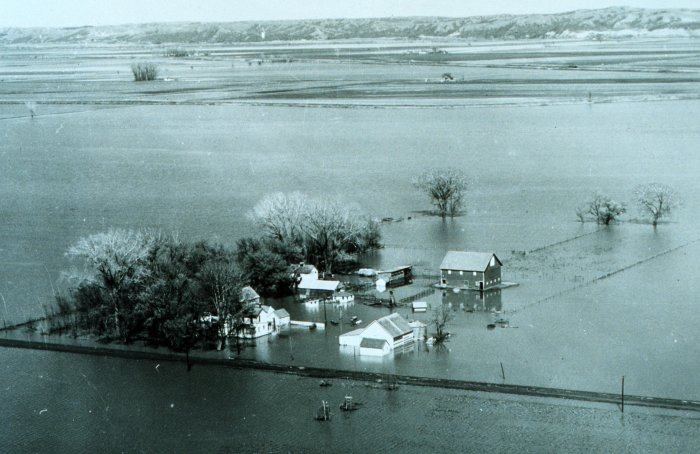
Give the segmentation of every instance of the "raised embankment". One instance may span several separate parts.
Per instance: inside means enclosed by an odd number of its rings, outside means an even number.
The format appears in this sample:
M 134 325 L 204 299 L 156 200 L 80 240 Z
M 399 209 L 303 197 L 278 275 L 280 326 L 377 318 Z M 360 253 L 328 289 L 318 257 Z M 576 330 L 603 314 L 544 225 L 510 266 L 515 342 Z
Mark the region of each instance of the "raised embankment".
M 493 383 L 403 375 L 399 375 L 362 371 L 354 371 L 268 363 L 245 359 L 204 357 L 194 355 L 189 357 L 192 364 L 224 366 L 234 368 L 263 370 L 294 375 L 327 379 L 341 379 L 421 386 L 435 387 L 473 391 L 501 393 L 550 398 L 557 398 L 600 403 L 622 404 L 622 396 L 618 394 L 529 386 Z M 0 347 L 20 348 L 136 359 L 184 362 L 185 358 L 184 354 L 170 353 L 142 350 L 117 349 L 107 347 L 63 344 L 4 338 L 0 338 Z M 624 395 L 624 405 L 630 405 L 700 412 L 700 401 L 695 401 L 630 395 Z

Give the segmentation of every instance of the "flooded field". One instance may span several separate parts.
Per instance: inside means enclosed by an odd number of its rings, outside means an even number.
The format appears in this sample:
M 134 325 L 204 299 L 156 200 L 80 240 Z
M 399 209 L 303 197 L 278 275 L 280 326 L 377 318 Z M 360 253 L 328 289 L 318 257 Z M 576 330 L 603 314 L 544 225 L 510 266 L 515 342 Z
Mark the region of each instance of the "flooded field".
M 197 366 L 188 374 L 182 364 L 106 358 L 50 352 L 1 349 L 0 354 L 0 387 L 5 415 L 10 415 L 0 428 L 4 449 L 13 453 L 46 452 L 199 452 L 203 450 L 222 453 L 351 452 L 447 452 L 488 451 L 589 452 L 605 448 L 617 452 L 696 452 L 700 447 L 697 435 L 700 421 L 694 413 L 627 407 L 624 416 L 612 405 L 576 403 L 558 399 L 541 399 L 407 386 L 388 392 L 380 384 L 337 380 L 328 388 L 319 387 L 318 380 L 264 372 Z M 318 422 L 312 418 L 323 398 L 333 407 L 330 422 Z M 357 412 L 342 413 L 337 409 L 346 394 L 363 404 Z
M 190 239 L 216 239 L 229 244 L 255 231 L 245 215 L 260 198 L 273 191 L 298 191 L 341 199 L 375 217 L 404 219 L 383 225 L 385 248 L 364 261 L 376 268 L 407 264 L 435 273 L 446 249 L 494 251 L 504 262 L 503 278 L 520 285 L 503 291 L 496 300 L 473 311 L 465 295 L 435 293 L 427 299 L 431 305 L 453 304 L 452 339 L 442 352 L 419 347 L 376 362 L 339 350 L 336 336 L 350 328 L 344 325 L 313 333 L 299 332 L 264 340 L 242 354 L 264 360 L 500 382 L 503 362 L 507 382 L 616 393 L 621 375 L 626 375 L 630 394 L 700 399 L 700 338 L 695 279 L 700 236 L 697 225 L 700 202 L 700 141 L 697 42 L 659 40 L 637 43 L 498 43 L 448 46 L 450 61 L 432 62 L 408 44 L 273 49 L 252 47 L 203 49 L 201 58 L 165 59 L 160 48 L 10 48 L 3 56 L 0 78 L 0 318 L 8 323 L 42 315 L 42 305 L 51 302 L 54 288 L 62 286 L 61 272 L 72 266 L 62 255 L 77 238 L 114 227 L 163 229 Z M 634 186 L 654 181 L 670 184 L 684 197 L 684 207 L 655 230 L 646 224 L 624 223 L 604 228 L 576 222 L 574 209 L 596 190 L 630 204 L 627 219 L 638 217 L 631 203 Z M 426 167 L 458 166 L 473 176 L 465 216 L 444 220 L 422 214 L 430 205 L 411 185 L 411 179 Z M 155 55 L 166 80 L 137 84 L 130 81 L 129 62 Z M 322 320 L 324 313 L 289 300 L 268 301 L 300 318 Z M 387 311 L 356 304 L 345 310 L 369 322 Z M 257 62 L 261 54 L 292 54 L 292 63 Z M 485 329 L 497 317 L 508 318 L 511 328 Z M 440 83 L 441 74 L 450 71 L 459 83 Z M 36 102 L 34 118 L 24 102 Z M 413 286 L 422 289 L 431 284 L 426 279 Z

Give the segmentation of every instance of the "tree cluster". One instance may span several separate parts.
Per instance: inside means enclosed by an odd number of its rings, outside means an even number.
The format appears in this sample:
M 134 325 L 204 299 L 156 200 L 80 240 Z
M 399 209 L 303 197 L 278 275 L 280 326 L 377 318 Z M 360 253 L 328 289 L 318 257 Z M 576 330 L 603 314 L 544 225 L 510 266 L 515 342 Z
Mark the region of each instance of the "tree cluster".
M 640 216 L 655 227 L 661 219 L 669 217 L 675 208 L 680 205 L 680 197 L 670 186 L 657 183 L 652 183 L 638 186 L 634 190 L 634 201 L 638 208 Z M 619 217 L 627 211 L 624 203 L 618 202 L 605 195 L 596 192 L 587 202 L 576 209 L 576 215 L 579 221 L 585 222 L 590 220 L 602 225 L 608 225 L 619 219 Z
M 469 181 L 465 173 L 458 169 L 449 168 L 447 169 L 431 169 L 427 170 L 414 179 L 413 185 L 427 195 L 435 206 L 439 215 L 445 218 L 448 214 L 454 216 L 459 213 L 464 203 L 464 195 L 469 185 Z
M 234 265 L 235 259 L 233 252 L 220 245 L 213 245 L 204 241 L 189 243 L 181 241 L 174 235 L 114 229 L 83 238 L 68 249 L 67 256 L 80 261 L 85 266 L 81 272 L 75 271 L 68 277 L 73 284 L 67 294 L 60 297 L 62 305 L 70 304 L 76 315 L 75 320 L 79 329 L 104 338 L 130 342 L 137 339 L 143 339 L 158 345 L 165 345 L 176 351 L 188 352 L 197 343 L 225 340 L 225 322 L 236 326 L 235 317 L 240 310 L 240 276 Z M 215 315 L 218 322 L 208 323 L 204 320 Z
M 378 221 L 363 216 L 356 211 L 335 200 L 315 199 L 298 192 L 288 194 L 276 193 L 263 198 L 252 210 L 249 217 L 261 229 L 261 238 L 244 238 L 237 243 L 237 258 L 244 276 L 262 294 L 278 293 L 289 286 L 282 276 L 289 264 L 304 262 L 315 264 L 322 272 L 330 273 L 347 264 L 354 264 L 358 254 L 381 247 L 381 233 Z
M 577 209 L 576 214 L 578 219 L 582 222 L 590 219 L 602 225 L 608 225 L 619 218 L 619 216 L 626 212 L 626 207 L 622 204 L 610 198 L 609 196 L 598 193 L 596 193 L 582 206 Z

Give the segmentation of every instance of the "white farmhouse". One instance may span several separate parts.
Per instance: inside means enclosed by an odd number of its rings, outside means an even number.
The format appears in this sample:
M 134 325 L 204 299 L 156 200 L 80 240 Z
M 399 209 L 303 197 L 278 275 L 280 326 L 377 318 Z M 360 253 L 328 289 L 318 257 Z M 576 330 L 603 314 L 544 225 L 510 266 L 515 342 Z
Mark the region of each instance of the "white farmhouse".
M 245 338 L 255 338 L 274 333 L 279 332 L 281 328 L 290 324 L 290 314 L 284 309 L 280 309 L 276 310 L 270 306 L 262 305 L 257 305 L 247 309 L 243 316 L 243 322 L 244 326 L 239 332 L 238 337 Z

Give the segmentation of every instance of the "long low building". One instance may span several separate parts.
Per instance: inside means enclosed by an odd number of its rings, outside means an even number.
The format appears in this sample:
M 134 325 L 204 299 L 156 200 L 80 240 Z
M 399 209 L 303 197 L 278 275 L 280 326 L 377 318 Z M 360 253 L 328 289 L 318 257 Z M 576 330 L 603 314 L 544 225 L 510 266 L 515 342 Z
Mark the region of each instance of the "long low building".
M 360 355 L 381 356 L 387 354 L 397 347 L 410 343 L 414 341 L 414 330 L 403 317 L 396 313 L 391 314 L 371 322 L 367 327 L 354 330 L 339 336 L 339 345 L 351 347 L 358 349 Z

